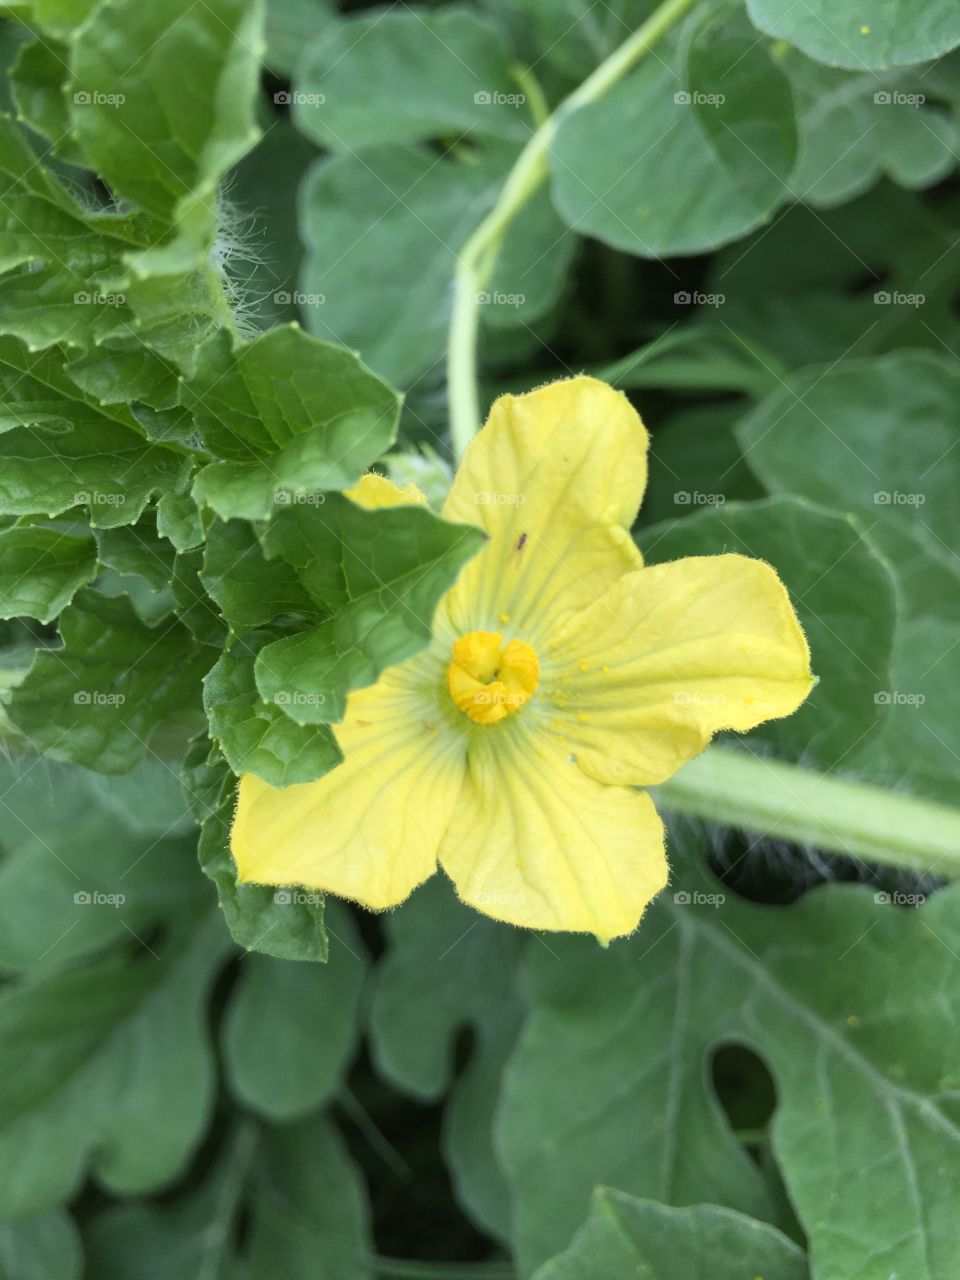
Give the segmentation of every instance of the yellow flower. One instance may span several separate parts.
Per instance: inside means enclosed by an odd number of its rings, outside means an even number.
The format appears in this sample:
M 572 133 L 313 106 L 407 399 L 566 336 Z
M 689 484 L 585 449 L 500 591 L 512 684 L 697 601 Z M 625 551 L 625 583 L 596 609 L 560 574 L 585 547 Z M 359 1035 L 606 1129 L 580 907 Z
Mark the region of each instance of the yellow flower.
M 662 824 L 644 787 L 661 782 L 702 749 L 719 729 L 743 730 L 794 711 L 813 687 L 806 642 L 782 583 L 766 563 L 727 553 L 646 567 L 629 533 L 645 487 L 647 435 L 626 397 L 594 379 L 580 377 L 495 402 L 487 424 L 469 447 L 443 511 L 446 517 L 483 526 L 490 539 L 438 606 L 430 648 L 386 672 L 377 684 L 350 695 L 344 721 L 334 729 L 346 760 L 317 782 L 277 789 L 249 774 L 242 779 L 231 843 L 241 880 L 327 891 L 380 910 L 399 903 L 441 864 L 465 901 L 492 917 L 537 929 L 583 931 L 607 939 L 631 932 L 667 877 Z M 380 479 L 365 478 L 354 497 L 366 505 L 410 500 Z

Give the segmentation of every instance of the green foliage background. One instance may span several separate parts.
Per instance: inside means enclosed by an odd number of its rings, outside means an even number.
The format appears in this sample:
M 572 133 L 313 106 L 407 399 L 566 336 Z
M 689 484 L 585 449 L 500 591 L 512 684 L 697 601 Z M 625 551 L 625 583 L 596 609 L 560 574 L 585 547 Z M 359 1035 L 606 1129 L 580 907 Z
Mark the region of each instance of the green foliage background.
M 649 561 L 738 549 L 774 563 L 795 599 L 821 683 L 798 715 L 750 734 L 744 749 L 935 802 L 955 805 L 960 772 L 959 430 L 960 18 L 950 0 L 866 7 L 823 0 L 672 0 L 676 18 L 650 54 L 591 102 L 556 109 L 653 11 L 649 0 L 484 0 L 337 11 L 331 0 L 42 0 L 6 0 L 0 31 L 0 687 L 0 1277 L 4 1280 L 371 1280 L 378 1276 L 476 1280 L 750 1280 L 955 1280 L 960 1254 L 960 897 L 931 870 L 923 879 L 676 818 L 671 827 L 672 882 L 634 937 L 602 950 L 591 939 L 525 935 L 466 910 L 439 877 L 383 918 L 300 892 L 237 885 L 227 843 L 237 773 L 252 772 L 279 786 L 316 779 L 340 760 L 333 732 L 347 694 L 424 645 L 434 607 L 480 539 L 434 514 L 450 472 L 445 356 L 458 258 L 532 136 L 548 123 L 547 178 L 509 224 L 491 277 L 480 294 L 480 401 L 585 369 L 628 391 L 653 432 L 651 489 L 635 534 Z M 434 507 L 361 511 L 341 494 L 373 464 L 428 491 Z

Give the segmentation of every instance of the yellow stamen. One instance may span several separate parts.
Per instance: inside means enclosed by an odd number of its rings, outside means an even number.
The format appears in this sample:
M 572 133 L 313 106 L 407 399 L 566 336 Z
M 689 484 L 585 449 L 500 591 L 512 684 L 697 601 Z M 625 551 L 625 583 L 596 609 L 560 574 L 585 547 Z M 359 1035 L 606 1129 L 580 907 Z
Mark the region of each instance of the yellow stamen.
M 495 724 L 523 706 L 537 689 L 539 681 L 539 662 L 536 652 L 525 642 L 514 639 L 503 645 L 502 633 L 475 631 L 461 637 L 455 642 L 447 674 L 450 693 L 456 706 L 474 722 L 483 725 Z

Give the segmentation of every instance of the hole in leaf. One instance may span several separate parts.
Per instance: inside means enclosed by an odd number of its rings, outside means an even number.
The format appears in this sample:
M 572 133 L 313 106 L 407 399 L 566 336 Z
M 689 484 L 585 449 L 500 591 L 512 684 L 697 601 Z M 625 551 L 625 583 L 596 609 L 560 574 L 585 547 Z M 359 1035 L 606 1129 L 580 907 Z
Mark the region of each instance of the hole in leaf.
M 770 1142 L 770 1127 L 778 1100 L 775 1080 L 763 1059 L 748 1046 L 734 1042 L 716 1046 L 710 1060 L 710 1073 L 714 1091 L 733 1131 L 763 1175 L 769 1187 L 773 1209 L 772 1223 L 804 1249 L 807 1245 L 805 1234 L 794 1211 L 784 1183 L 781 1170 Z
M 711 1080 L 718 1099 L 735 1134 L 751 1154 L 767 1142 L 769 1124 L 777 1103 L 776 1087 L 772 1075 L 763 1060 L 752 1050 L 742 1044 L 732 1043 L 718 1046 L 712 1054 L 710 1066 Z

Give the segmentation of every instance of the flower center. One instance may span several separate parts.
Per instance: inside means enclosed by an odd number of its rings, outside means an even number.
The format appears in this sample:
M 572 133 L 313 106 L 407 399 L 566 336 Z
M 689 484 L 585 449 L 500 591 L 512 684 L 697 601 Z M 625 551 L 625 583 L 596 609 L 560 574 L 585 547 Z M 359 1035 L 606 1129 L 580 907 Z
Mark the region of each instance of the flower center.
M 504 645 L 501 633 L 473 631 L 455 641 L 447 674 L 450 693 L 456 706 L 474 722 L 483 725 L 495 724 L 523 706 L 537 689 L 539 681 L 539 662 L 536 652 L 525 642 L 514 639 Z

